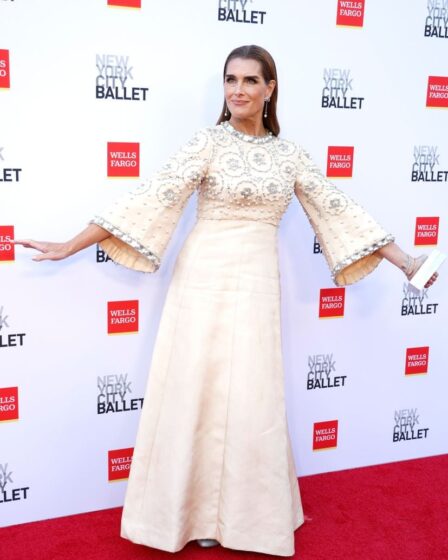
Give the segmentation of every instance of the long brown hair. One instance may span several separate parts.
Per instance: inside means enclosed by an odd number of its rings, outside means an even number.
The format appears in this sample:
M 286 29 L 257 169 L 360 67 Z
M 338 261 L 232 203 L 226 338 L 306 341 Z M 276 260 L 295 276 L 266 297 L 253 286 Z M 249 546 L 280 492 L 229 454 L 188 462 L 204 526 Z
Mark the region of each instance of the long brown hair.
M 263 117 L 263 124 L 267 129 L 271 131 L 273 135 L 278 136 L 280 131 L 280 127 L 276 113 L 278 92 L 278 84 L 276 66 L 272 57 L 268 51 L 261 47 L 256 45 L 245 45 L 232 50 L 225 61 L 223 73 L 223 79 L 225 79 L 228 64 L 230 60 L 237 58 L 249 59 L 258 61 L 261 65 L 264 81 L 268 84 L 270 80 L 275 80 L 276 84 L 268 105 L 267 117 Z M 228 116 L 225 115 L 226 109 L 226 101 L 224 100 L 222 111 L 217 123 L 219 124 L 232 118 L 228 110 Z

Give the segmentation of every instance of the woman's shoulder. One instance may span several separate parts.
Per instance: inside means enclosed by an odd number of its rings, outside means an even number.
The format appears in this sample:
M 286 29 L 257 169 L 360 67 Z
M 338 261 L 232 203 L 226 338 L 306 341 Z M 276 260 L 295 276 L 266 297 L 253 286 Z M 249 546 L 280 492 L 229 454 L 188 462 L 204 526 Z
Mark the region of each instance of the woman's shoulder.
M 293 157 L 299 156 L 303 149 L 301 145 L 294 141 L 289 139 L 282 136 L 277 136 L 275 139 L 278 151 L 286 155 Z
M 210 125 L 197 129 L 193 137 L 193 142 L 198 143 L 206 143 L 209 147 L 213 147 L 217 145 L 224 147 L 232 143 L 233 137 L 226 131 L 225 127 L 220 124 Z
M 218 138 L 223 135 L 223 128 L 219 125 L 210 125 L 199 128 L 193 133 L 189 143 L 193 143 L 194 144 L 206 142 L 206 143 L 211 144 L 215 143 Z
M 303 161 L 303 160 L 307 161 L 311 159 L 311 153 L 300 142 L 296 142 L 282 137 L 278 137 L 279 143 L 283 150 L 293 154 L 298 157 L 299 161 Z
M 214 137 L 220 134 L 223 130 L 221 124 L 216 124 L 218 125 L 206 125 L 197 129 L 195 134 L 206 135 L 204 136 Z
M 187 141 L 181 146 L 183 151 L 189 153 L 202 152 L 211 149 L 215 142 L 214 138 L 216 134 L 215 127 L 211 126 L 204 126 L 197 129 L 191 133 Z

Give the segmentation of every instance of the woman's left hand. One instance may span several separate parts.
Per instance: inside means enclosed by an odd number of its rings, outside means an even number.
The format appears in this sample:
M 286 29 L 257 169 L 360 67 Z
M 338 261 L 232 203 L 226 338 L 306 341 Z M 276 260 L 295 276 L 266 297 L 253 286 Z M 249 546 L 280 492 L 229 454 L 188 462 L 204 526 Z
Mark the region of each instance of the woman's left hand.
M 437 279 L 439 274 L 436 272 L 435 272 L 428 281 L 425 285 L 425 286 L 423 287 L 428 288 L 434 284 L 434 283 Z
M 410 281 L 426 260 L 428 255 L 422 255 L 413 259 L 410 271 L 405 274 Z M 428 288 L 433 285 L 439 275 L 436 271 L 428 280 L 424 287 Z

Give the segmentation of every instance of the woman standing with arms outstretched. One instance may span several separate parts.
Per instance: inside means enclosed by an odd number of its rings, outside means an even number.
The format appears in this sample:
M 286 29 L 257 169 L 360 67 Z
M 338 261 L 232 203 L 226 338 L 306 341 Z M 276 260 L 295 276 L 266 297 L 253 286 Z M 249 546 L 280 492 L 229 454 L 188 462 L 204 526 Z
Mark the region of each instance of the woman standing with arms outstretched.
M 195 538 L 204 546 L 218 544 L 230 548 L 287 556 L 294 555 L 294 531 L 304 520 L 286 420 L 280 332 L 280 294 L 277 249 L 278 224 L 295 193 L 318 237 L 336 285 L 348 285 L 362 278 L 386 258 L 411 278 L 425 259 L 408 257 L 393 241 L 393 237 L 360 207 L 324 177 L 304 149 L 280 137 L 276 111 L 278 83 L 274 61 L 267 51 L 254 45 L 237 48 L 229 54 L 224 67 L 224 105 L 217 126 L 202 129 L 149 180 L 94 218 L 87 228 L 67 243 L 48 243 L 25 240 L 15 242 L 41 251 L 33 260 L 61 260 L 97 242 L 116 262 L 139 271 L 155 272 L 189 195 L 198 190 L 197 221 L 178 256 L 160 323 L 133 458 L 122 520 L 122 536 L 136 543 L 174 552 Z

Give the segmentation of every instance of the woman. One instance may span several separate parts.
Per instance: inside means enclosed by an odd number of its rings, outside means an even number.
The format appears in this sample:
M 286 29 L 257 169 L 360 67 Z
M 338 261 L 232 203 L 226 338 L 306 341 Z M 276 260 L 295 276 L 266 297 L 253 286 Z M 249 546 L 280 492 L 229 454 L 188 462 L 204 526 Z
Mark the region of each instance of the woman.
M 122 519 L 122 536 L 140 544 L 174 552 L 195 538 L 204 546 L 220 543 L 226 547 L 285 556 L 294 555 L 294 531 L 304 521 L 285 415 L 280 333 L 280 297 L 276 241 L 277 226 L 293 195 L 298 197 L 318 237 L 336 285 L 352 284 L 373 270 L 384 257 L 412 277 L 424 259 L 414 260 L 393 243 L 393 238 L 361 208 L 325 178 L 302 148 L 279 137 L 276 107 L 278 86 L 274 61 L 268 52 L 258 46 L 244 46 L 231 51 L 224 66 L 224 106 L 217 126 L 200 130 L 151 180 L 95 218 L 87 228 L 69 242 L 58 244 L 25 240 L 16 242 L 41 251 L 34 261 L 62 259 L 97 242 L 117 263 L 142 271 L 155 271 L 188 197 L 198 188 L 198 219 L 178 257 L 160 323 L 135 448 Z

